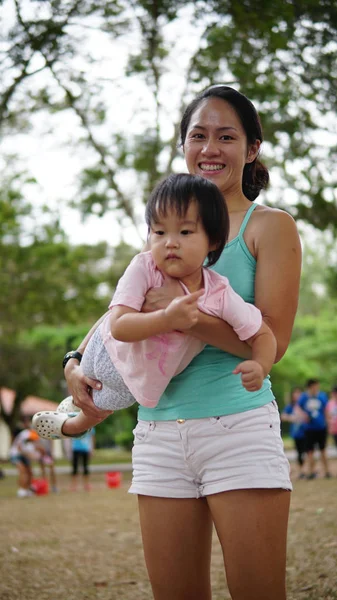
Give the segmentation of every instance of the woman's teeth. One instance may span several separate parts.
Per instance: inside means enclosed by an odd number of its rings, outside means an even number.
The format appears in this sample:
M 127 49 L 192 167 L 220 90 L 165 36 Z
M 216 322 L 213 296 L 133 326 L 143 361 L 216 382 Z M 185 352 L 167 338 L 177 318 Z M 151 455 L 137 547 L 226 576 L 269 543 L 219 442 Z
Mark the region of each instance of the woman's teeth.
M 215 171 L 222 170 L 225 166 L 224 164 L 220 164 L 216 165 L 212 164 L 206 164 L 202 163 L 198 166 L 200 166 L 201 170 L 208 171 Z

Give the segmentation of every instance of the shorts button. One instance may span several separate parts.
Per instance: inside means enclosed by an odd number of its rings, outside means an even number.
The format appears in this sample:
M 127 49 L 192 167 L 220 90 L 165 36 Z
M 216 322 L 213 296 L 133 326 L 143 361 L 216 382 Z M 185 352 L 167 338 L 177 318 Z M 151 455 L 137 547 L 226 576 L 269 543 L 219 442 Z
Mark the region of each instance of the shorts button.
M 177 419 L 177 423 L 181 424 L 185 423 L 185 419 Z

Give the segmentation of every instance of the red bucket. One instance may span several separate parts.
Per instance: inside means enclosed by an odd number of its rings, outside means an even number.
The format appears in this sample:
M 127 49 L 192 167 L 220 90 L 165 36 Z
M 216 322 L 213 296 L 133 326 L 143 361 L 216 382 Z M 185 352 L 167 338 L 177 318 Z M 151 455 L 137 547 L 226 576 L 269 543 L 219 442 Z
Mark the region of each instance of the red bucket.
M 105 474 L 107 486 L 111 488 L 116 488 L 120 487 L 121 483 L 121 473 L 119 472 L 108 472 Z
M 39 495 L 43 495 L 48 494 L 49 490 L 48 480 L 44 479 L 33 479 L 31 487 L 35 493 L 35 494 Z

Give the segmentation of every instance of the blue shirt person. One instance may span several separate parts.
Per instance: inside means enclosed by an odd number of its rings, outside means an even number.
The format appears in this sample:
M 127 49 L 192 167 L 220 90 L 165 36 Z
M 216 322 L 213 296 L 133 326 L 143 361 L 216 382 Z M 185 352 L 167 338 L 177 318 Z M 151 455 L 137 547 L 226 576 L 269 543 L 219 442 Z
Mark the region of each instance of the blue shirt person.
M 326 406 L 328 402 L 328 398 L 326 394 L 320 390 L 319 379 L 308 379 L 306 390 L 300 397 L 298 401 L 299 407 L 308 415 L 309 419 L 305 433 L 307 457 L 308 457 L 308 479 L 314 479 L 317 475 L 314 469 L 314 450 L 316 446 L 319 448 L 321 461 L 326 478 L 330 478 L 326 453 L 327 431 Z

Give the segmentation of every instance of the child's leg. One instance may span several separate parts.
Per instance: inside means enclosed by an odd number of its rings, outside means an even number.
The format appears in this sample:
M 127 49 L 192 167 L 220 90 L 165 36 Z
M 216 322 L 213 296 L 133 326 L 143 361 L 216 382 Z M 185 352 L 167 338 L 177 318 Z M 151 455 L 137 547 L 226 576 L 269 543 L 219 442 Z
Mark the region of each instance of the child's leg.
M 97 329 L 90 340 L 85 350 L 81 364 L 84 374 L 92 378 L 100 380 L 102 384 L 102 390 L 92 390 L 94 404 L 100 409 L 114 411 L 128 407 L 135 403 L 135 399 L 130 392 L 119 373 L 112 363 L 104 344 L 99 329 Z M 47 439 L 53 439 L 79 436 L 102 421 L 98 418 L 87 417 L 82 411 L 76 413 L 69 413 L 67 409 L 61 408 L 62 402 L 57 413 L 46 411 L 36 413 L 33 418 L 33 426 L 40 436 Z
M 125 384 L 123 379 L 112 363 L 104 344 L 98 328 L 87 345 L 82 359 L 81 366 L 84 374 L 91 378 L 98 379 L 102 384 L 102 390 L 92 390 L 94 404 L 100 409 L 114 411 L 129 407 L 135 403 L 135 399 Z
M 128 407 L 134 404 L 135 400 L 125 384 L 121 376 L 112 363 L 104 344 L 99 330 L 96 331 L 89 342 L 83 355 L 81 366 L 84 374 L 91 378 L 97 379 L 102 382 L 102 390 L 92 390 L 93 400 L 96 406 L 103 410 L 109 410 L 113 411 Z M 100 418 L 95 420 L 91 417 L 86 417 L 81 410 L 77 415 L 66 420 L 62 427 L 62 434 L 69 436 L 73 436 L 86 431 L 101 422 Z
M 62 434 L 66 436 L 73 437 L 85 432 L 100 423 L 103 419 L 95 419 L 91 417 L 87 417 L 81 410 L 73 417 L 70 416 L 62 425 Z

